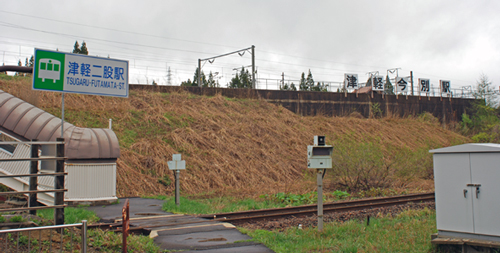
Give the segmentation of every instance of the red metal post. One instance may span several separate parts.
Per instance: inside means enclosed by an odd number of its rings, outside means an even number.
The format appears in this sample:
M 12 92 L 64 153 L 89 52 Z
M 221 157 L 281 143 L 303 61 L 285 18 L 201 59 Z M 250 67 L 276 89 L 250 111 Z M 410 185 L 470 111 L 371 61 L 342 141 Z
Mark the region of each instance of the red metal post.
M 127 252 L 127 239 L 129 231 L 129 199 L 126 199 L 126 200 L 122 209 L 122 244 L 123 244 L 122 248 L 122 252 L 125 253 Z

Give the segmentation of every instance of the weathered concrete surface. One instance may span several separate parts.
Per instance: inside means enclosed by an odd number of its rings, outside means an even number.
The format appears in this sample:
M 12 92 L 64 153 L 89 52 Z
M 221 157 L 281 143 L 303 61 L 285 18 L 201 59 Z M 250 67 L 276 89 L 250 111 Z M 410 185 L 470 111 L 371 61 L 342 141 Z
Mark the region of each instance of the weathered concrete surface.
M 146 232 L 162 250 L 189 250 L 184 252 L 220 252 L 267 253 L 272 251 L 260 243 L 248 241 L 252 238 L 241 233 L 232 225 L 228 223 L 224 223 L 192 216 L 168 213 L 161 210 L 164 201 L 153 199 L 129 198 L 130 227 L 145 227 Z M 125 199 L 120 199 L 120 203 L 106 206 L 96 206 L 87 208 L 93 211 L 105 222 L 120 222 L 122 209 Z
M 161 209 L 164 201 L 155 199 L 148 199 L 138 198 L 129 198 L 129 214 L 131 218 L 142 217 L 150 217 L 156 215 L 163 215 L 168 214 Z M 125 199 L 120 199 L 118 204 L 99 206 L 91 206 L 86 209 L 96 212 L 97 216 L 100 217 L 102 222 L 113 222 L 117 219 L 121 219 L 122 214 L 122 210 Z
M 207 249 L 205 250 L 201 249 L 193 251 L 181 251 L 184 253 L 195 253 L 193 252 L 200 253 L 232 253 L 236 252 L 253 253 L 272 253 L 273 251 L 269 249 L 262 245 L 253 245 L 250 243 L 246 243 L 250 245 L 244 247 L 245 243 L 239 243 L 238 242 L 238 247 L 217 248 L 211 249 Z
M 411 115 L 419 115 L 425 112 L 429 112 L 443 122 L 460 121 L 463 113 L 471 109 L 471 103 L 475 99 L 469 99 L 442 97 L 436 97 L 393 95 L 388 95 L 365 93 L 361 94 L 351 93 L 296 91 L 266 90 L 240 89 L 167 86 L 137 85 L 130 85 L 130 90 L 145 90 L 157 92 L 173 92 L 186 91 L 194 94 L 212 96 L 219 94 L 227 97 L 236 98 L 262 99 L 272 103 L 279 104 L 295 113 L 306 116 L 322 115 L 329 116 L 347 116 L 354 112 L 358 112 L 366 118 L 374 116 L 396 116 L 405 117 Z

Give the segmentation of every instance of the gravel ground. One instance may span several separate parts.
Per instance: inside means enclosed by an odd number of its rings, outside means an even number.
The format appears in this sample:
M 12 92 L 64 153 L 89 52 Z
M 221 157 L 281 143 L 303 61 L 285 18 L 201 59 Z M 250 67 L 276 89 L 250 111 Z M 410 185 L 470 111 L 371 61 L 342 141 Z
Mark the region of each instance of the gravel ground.
M 394 215 L 408 209 L 422 209 L 426 207 L 430 209 L 435 209 L 435 204 L 433 201 L 428 203 L 411 203 L 403 205 L 377 208 L 353 211 L 334 213 L 328 213 L 324 214 L 324 222 L 326 223 L 334 221 L 342 222 L 353 219 L 366 220 L 368 216 L 372 217 Z M 267 220 L 233 223 L 234 225 L 251 229 L 279 230 L 280 231 L 290 227 L 298 227 L 300 223 L 304 227 L 317 226 L 317 215 L 306 217 L 296 217 L 292 216 L 285 218 Z

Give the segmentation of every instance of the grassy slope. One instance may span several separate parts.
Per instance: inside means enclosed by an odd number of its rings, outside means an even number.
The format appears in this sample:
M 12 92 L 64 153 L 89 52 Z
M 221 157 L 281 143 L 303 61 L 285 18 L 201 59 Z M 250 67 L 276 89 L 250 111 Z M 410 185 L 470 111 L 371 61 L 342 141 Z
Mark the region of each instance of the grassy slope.
M 401 119 L 396 118 L 368 119 L 333 117 L 301 117 L 281 107 L 258 100 L 232 100 L 221 96 L 205 97 L 185 93 L 165 94 L 131 91 L 129 99 L 71 94 L 66 95 L 65 120 L 75 125 L 85 127 L 107 127 L 109 118 L 113 119 L 113 129 L 120 140 L 121 156 L 118 162 L 118 196 L 169 194 L 173 192 L 173 173 L 168 170 L 167 162 L 176 153 L 181 153 L 187 164 L 187 170 L 181 173 L 181 187 L 184 194 L 194 195 L 223 193 L 227 194 L 253 196 L 265 193 L 310 191 L 315 189 L 315 178 L 306 168 L 306 146 L 312 144 L 313 135 L 327 135 L 327 144 L 373 142 L 386 154 L 399 150 L 405 150 L 410 154 L 424 148 L 433 148 L 466 142 L 467 138 L 442 128 L 437 122 L 415 118 Z M 0 88 L 55 115 L 60 116 L 60 94 L 49 92 L 31 91 L 31 78 L 8 80 L 0 77 Z M 428 189 L 433 187 L 431 183 L 424 184 Z

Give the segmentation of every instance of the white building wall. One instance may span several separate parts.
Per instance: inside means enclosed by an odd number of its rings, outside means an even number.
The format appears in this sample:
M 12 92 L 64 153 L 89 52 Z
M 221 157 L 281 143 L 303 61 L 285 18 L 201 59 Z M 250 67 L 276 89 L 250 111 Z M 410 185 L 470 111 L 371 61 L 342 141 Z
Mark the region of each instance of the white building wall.
M 116 194 L 116 163 L 66 163 L 65 170 L 68 174 L 65 179 L 65 186 L 68 190 L 65 194 L 65 201 L 112 201 L 117 199 Z M 0 162 L 0 173 L 5 174 L 29 174 L 30 166 L 30 161 L 17 161 L 15 162 Z M 27 158 L 31 157 L 31 146 L 26 144 L 18 144 L 13 154 L 11 154 L 0 148 L 0 159 L 19 158 Z M 0 178 L 1 183 L 17 191 L 24 191 L 29 190 L 29 177 L 21 177 L 19 178 Z M 54 189 L 54 176 L 38 177 L 39 189 Z M 38 197 L 44 199 L 44 203 L 51 203 L 53 198 L 53 193 L 48 193 Z M 55 171 L 45 171 L 49 173 Z
M 69 190 L 65 195 L 65 200 L 70 201 L 81 201 L 104 200 L 109 200 L 116 199 L 116 163 L 86 163 L 82 164 L 72 163 L 68 163 L 65 168 L 68 173 L 65 182 L 65 187 Z

